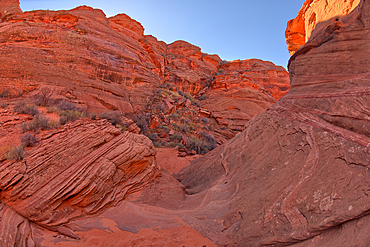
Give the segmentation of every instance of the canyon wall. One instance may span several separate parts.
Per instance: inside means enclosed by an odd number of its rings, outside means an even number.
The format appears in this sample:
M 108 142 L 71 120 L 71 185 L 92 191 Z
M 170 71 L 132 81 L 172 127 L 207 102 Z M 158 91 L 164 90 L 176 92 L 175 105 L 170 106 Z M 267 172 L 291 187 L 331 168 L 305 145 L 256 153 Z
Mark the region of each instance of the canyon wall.
M 291 55 L 293 54 L 301 47 L 307 42 L 315 28 L 316 24 L 326 21 L 334 17 L 338 17 L 339 18 L 347 14 L 351 11 L 359 4 L 360 0 L 330 0 L 324 1 L 310 0 L 306 0 L 303 5 L 296 18 L 288 22 L 286 32 L 285 34 L 287 42 L 288 49 Z

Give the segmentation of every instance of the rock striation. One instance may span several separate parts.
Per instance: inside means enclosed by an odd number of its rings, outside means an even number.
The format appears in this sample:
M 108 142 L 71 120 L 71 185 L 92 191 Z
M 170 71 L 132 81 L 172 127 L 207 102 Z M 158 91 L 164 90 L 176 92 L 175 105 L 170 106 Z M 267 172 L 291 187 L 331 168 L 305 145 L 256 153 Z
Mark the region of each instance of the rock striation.
M 6 95 L 12 98 L 28 96 L 32 96 L 39 93 L 40 89 L 47 87 L 53 88 L 54 94 L 77 103 L 88 112 L 100 112 L 108 110 L 117 110 L 127 114 L 140 113 L 146 110 L 156 90 L 166 84 L 173 84 L 175 88 L 195 95 L 208 87 L 215 77 L 222 61 L 217 55 L 210 55 L 202 52 L 200 48 L 184 41 L 177 41 L 171 44 L 167 44 L 150 35 L 145 35 L 143 26 L 123 13 L 109 18 L 100 10 L 85 6 L 81 6 L 71 10 L 61 11 L 48 11 L 42 10 L 26 12 L 22 12 L 19 7 L 19 2 L 15 0 L 7 0 L 0 3 L 0 11 L 2 15 L 0 25 L 0 61 L 2 65 L 0 79 L 0 95 Z
M 369 58 L 370 1 L 362 0 L 350 14 L 341 18 L 333 18 L 317 26 L 309 41 L 292 56 L 289 65 L 291 76 L 291 91 L 266 111 L 248 122 L 244 131 L 229 142 L 216 150 L 193 162 L 191 166 L 184 169 L 176 176 L 191 194 L 220 192 L 220 186 L 226 191 L 234 191 L 227 210 L 219 220 L 222 224 L 222 237 L 215 237 L 205 231 L 201 232 L 221 245 L 239 246 L 246 243 L 250 246 L 368 246 L 370 241 L 366 232 L 370 224 L 368 215 L 369 209 L 369 200 L 367 195 L 369 175 L 370 144 L 369 119 L 370 114 L 369 69 L 366 65 Z
M 367 246 L 370 242 L 368 231 L 370 227 L 369 211 L 370 107 L 370 69 L 367 65 L 369 60 L 370 0 L 361 0 L 358 6 L 349 14 L 340 18 L 335 17 L 317 25 L 308 42 L 291 57 L 289 64 L 291 90 L 267 110 L 249 121 L 242 132 L 228 142 L 196 160 L 174 175 L 160 169 L 155 160 L 155 149 L 149 140 L 143 136 L 121 131 L 104 120 L 79 120 L 55 131 L 45 133 L 40 143 L 26 151 L 26 158 L 20 162 L 0 160 L 0 236 L 1 246 L 93 246 L 133 246 L 149 242 L 153 245 L 160 245 L 164 242 L 178 246 Z M 262 69 L 269 66 L 260 61 L 241 61 L 234 64 L 258 64 Z M 269 92 L 272 98 L 277 94 L 273 86 Z M 278 79 L 275 84 L 283 92 L 282 85 Z M 187 47 L 182 54 L 193 54 L 195 49 L 187 52 Z M 232 87 L 232 80 L 224 83 Z M 161 46 L 152 49 L 159 52 Z M 84 7 L 78 11 L 86 11 Z
M 217 73 L 208 90 L 202 97 L 202 106 L 206 108 L 210 112 L 210 116 L 216 119 L 219 124 L 227 126 L 231 129 L 237 131 L 241 131 L 250 119 L 264 111 L 279 99 L 287 93 L 290 87 L 288 74 L 283 67 L 279 67 L 270 62 L 253 59 L 247 60 L 237 60 L 223 63 L 218 69 Z
M 11 161 L 1 160 L 0 166 L 1 210 L 2 219 L 0 228 L 1 246 L 35 246 L 37 241 L 31 233 L 34 226 L 60 233 L 73 238 L 74 236 L 70 229 L 65 227 L 65 224 L 74 219 L 96 214 L 118 204 L 131 194 L 142 189 L 160 173 L 155 161 L 155 150 L 150 140 L 146 137 L 128 132 L 123 133 L 105 120 L 78 120 L 55 131 L 44 134 L 40 143 L 25 152 L 25 158 L 21 161 Z
M 347 14 L 351 11 L 359 4 L 360 0 L 353 0 L 349 1 L 335 0 L 322 1 L 306 0 L 303 5 L 296 18 L 288 22 L 286 32 L 285 34 L 287 42 L 288 49 L 291 55 L 293 54 L 308 41 L 312 33 L 315 28 L 316 24 L 326 21 L 334 17 L 338 17 L 339 18 Z

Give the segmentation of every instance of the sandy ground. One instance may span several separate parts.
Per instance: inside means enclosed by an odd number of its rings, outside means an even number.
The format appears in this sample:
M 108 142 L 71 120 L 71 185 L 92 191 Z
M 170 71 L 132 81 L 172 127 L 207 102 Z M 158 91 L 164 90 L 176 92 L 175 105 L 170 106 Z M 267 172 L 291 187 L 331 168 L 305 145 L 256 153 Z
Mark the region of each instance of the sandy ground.
M 182 157 L 177 157 L 178 151 L 173 148 L 157 148 L 157 156 L 156 154 L 157 163 L 160 167 L 166 170 L 170 173 L 176 173 L 186 166 L 189 166 L 191 161 L 201 156 L 199 155 L 190 156 Z

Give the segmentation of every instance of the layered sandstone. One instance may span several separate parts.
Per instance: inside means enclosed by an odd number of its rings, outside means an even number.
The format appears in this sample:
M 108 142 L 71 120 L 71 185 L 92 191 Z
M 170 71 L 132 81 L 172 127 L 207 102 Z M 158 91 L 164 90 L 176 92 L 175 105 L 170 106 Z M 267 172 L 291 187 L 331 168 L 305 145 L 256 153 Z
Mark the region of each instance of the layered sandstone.
M 0 97 L 7 96 L 11 98 L 30 96 L 38 93 L 44 87 L 53 88 L 54 96 L 71 100 L 78 104 L 88 112 L 101 112 L 107 110 L 118 110 L 125 113 L 136 113 L 144 111 L 148 106 L 156 89 L 165 84 L 173 84 L 175 88 L 195 95 L 208 87 L 215 78 L 222 61 L 217 55 L 210 55 L 202 52 L 200 48 L 184 41 L 177 41 L 168 45 L 152 36 L 144 34 L 144 29 L 142 25 L 125 14 L 120 14 L 109 18 L 100 10 L 85 6 L 65 11 L 32 11 L 23 13 L 20 9 L 18 1 L 8 0 L 1 2 L 0 7 L 9 14 L 2 16 L 0 27 L 0 61 L 2 65 L 0 79 Z M 274 77 L 270 82 L 274 84 Z
M 22 12 L 19 6 L 19 0 L 8 0 L 4 1 L 1 1 L 0 4 L 0 19 L 6 17 L 4 16 L 10 15 L 16 13 L 22 13 Z
M 60 246 L 89 246 L 93 245 L 132 246 L 145 243 L 202 246 L 284 246 L 288 245 L 305 246 L 367 246 L 370 242 L 369 198 L 370 120 L 370 68 L 366 65 L 369 60 L 370 0 L 361 0 L 358 7 L 345 17 L 331 19 L 317 26 L 309 41 L 292 56 L 289 65 L 292 89 L 287 94 L 265 112 L 249 121 L 242 132 L 230 141 L 198 159 L 173 176 L 155 164 L 154 149 L 149 140 L 145 137 L 120 131 L 103 120 L 81 120 L 51 133 L 44 135 L 40 144 L 27 150 L 25 160 L 20 162 L 0 160 L 1 220 L 0 229 L 2 246 L 48 246 L 56 244 Z
M 290 92 L 265 112 L 251 120 L 246 126 L 244 131 L 228 143 L 194 162 L 191 166 L 182 170 L 177 177 L 191 194 L 208 193 L 207 198 L 211 198 L 219 192 L 232 191 L 227 209 L 219 220 L 222 224 L 222 237 L 209 237 L 220 245 L 226 244 L 238 246 L 247 243 L 251 246 L 281 246 L 286 245 L 309 246 L 368 246 L 370 242 L 367 232 L 370 226 L 368 189 L 370 148 L 370 113 L 369 68 L 366 64 L 369 59 L 370 0 L 362 0 L 357 8 L 345 17 L 331 19 L 317 27 L 307 44 L 292 56 L 289 66 L 292 87 Z M 207 236 L 212 235 L 204 231 Z
M 225 125 L 234 130 L 241 131 L 245 125 L 250 119 L 264 111 L 279 99 L 287 93 L 290 87 L 288 74 L 283 67 L 277 66 L 270 62 L 254 59 L 247 60 L 237 60 L 223 63 L 218 69 L 218 71 L 207 92 L 202 97 L 202 106 L 206 108 L 211 112 L 211 116 L 217 120 L 219 124 Z
M 119 130 L 105 120 L 78 120 L 59 129 L 45 134 L 41 138 L 41 143 L 25 151 L 25 158 L 21 161 L 11 161 L 1 160 L 0 176 L 2 225 L 0 228 L 1 246 L 10 246 L 14 243 L 19 246 L 32 246 L 38 240 L 30 236 L 32 230 L 35 226 L 55 231 L 70 237 L 74 237 L 70 229 L 65 227 L 65 224 L 76 218 L 86 217 L 103 211 L 119 203 L 133 193 L 142 189 L 160 173 L 155 161 L 155 150 L 150 140 L 143 136 Z M 6 228 L 10 225 L 15 227 Z
M 288 22 L 286 32 L 286 37 L 288 49 L 291 55 L 293 54 L 308 41 L 316 25 L 321 22 L 324 22 L 334 17 L 338 17 L 339 18 L 347 14 L 351 11 L 359 4 L 360 0 L 342 1 L 344 0 L 334 0 L 322 1 L 306 0 L 303 5 L 296 18 Z

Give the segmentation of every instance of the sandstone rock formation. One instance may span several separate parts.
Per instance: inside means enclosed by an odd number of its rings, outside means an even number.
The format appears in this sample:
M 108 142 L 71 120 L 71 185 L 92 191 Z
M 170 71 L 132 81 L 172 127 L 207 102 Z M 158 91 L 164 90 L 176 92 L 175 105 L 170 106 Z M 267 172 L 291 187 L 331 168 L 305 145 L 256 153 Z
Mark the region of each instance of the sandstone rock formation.
M 292 89 L 288 93 L 266 111 L 249 121 L 244 130 L 230 141 L 198 159 L 173 176 L 155 164 L 154 147 L 146 137 L 118 130 L 104 120 L 80 120 L 51 133 L 45 133 L 40 144 L 27 150 L 25 159 L 20 162 L 0 160 L 1 225 L 0 223 L 1 246 L 53 246 L 90 246 L 94 245 L 129 246 L 149 243 L 153 245 L 167 243 L 175 245 L 208 246 L 367 246 L 370 242 L 368 231 L 370 227 L 369 206 L 370 114 L 370 68 L 366 65 L 369 60 L 370 0 L 361 0 L 357 8 L 345 17 L 331 19 L 317 26 L 309 41 L 292 56 L 289 65 Z
M 370 0 L 362 0 L 357 8 L 348 15 L 339 19 L 333 18 L 317 27 L 307 44 L 292 56 L 289 66 L 292 87 L 289 93 L 266 111 L 249 122 L 244 131 L 228 143 L 194 162 L 191 166 L 182 170 L 177 176 L 190 194 L 209 193 L 206 198 L 213 198 L 213 193 L 230 191 L 229 207 L 219 220 L 222 224 L 222 237 L 214 237 L 205 231 L 201 231 L 219 244 L 240 245 L 245 242 L 250 246 L 281 246 L 285 245 L 310 246 L 369 246 L 370 240 L 366 232 L 370 224 L 368 215 L 369 209 L 369 199 L 367 195 L 369 175 L 370 145 L 369 119 L 370 113 L 369 68 L 366 64 L 369 59 Z
M 168 45 L 152 36 L 144 34 L 144 29 L 142 25 L 125 14 L 120 14 L 109 18 L 100 10 L 85 6 L 66 11 L 40 11 L 21 12 L 18 1 L 7 0 L 0 3 L 0 11 L 9 13 L 1 17 L 0 30 L 0 60 L 1 64 L 0 87 L 0 97 L 6 96 L 11 98 L 29 96 L 39 93 L 41 89 L 46 87 L 53 88 L 56 96 L 76 102 L 88 112 L 101 112 L 107 110 L 118 110 L 125 113 L 136 113 L 145 111 L 156 89 L 166 84 L 172 84 L 178 89 L 195 95 L 208 87 L 213 80 L 222 62 L 218 56 L 202 53 L 200 48 L 184 41 L 177 41 Z
M 34 226 L 41 227 L 73 237 L 71 230 L 63 226 L 73 219 L 91 215 L 118 204 L 131 194 L 143 188 L 159 174 L 159 169 L 155 162 L 155 150 L 150 140 L 143 136 L 120 131 L 105 120 L 90 121 L 84 120 L 79 120 L 60 129 L 44 135 L 40 144 L 26 151 L 23 161 L 7 161 L 2 158 L 0 167 L 1 207 L 2 223 L 0 228 L 1 246 L 33 246 L 37 240 L 31 232 Z
M 296 18 L 288 22 L 286 32 L 286 37 L 288 49 L 291 55 L 293 54 L 308 41 L 312 33 L 315 28 L 316 24 L 326 21 L 334 17 L 338 17 L 339 18 L 347 14 L 351 11 L 359 4 L 360 0 L 342 1 L 344 0 L 334 0 L 322 1 L 306 0 L 303 5 Z
M 287 93 L 290 87 L 288 75 L 284 68 L 276 66 L 272 63 L 255 59 L 251 59 L 242 61 L 238 60 L 224 63 L 220 66 L 216 75 L 210 86 L 210 90 L 203 94 L 202 106 L 208 109 L 211 113 L 211 117 L 215 118 L 219 124 L 225 125 L 234 130 L 241 131 L 245 125 L 250 119 L 266 110 L 270 106 Z
M 0 19 L 5 17 L 6 15 L 10 15 L 16 13 L 20 13 L 22 12 L 19 6 L 19 0 L 8 0 L 4 1 L 1 1 L 0 6 Z

